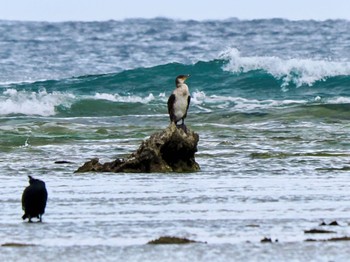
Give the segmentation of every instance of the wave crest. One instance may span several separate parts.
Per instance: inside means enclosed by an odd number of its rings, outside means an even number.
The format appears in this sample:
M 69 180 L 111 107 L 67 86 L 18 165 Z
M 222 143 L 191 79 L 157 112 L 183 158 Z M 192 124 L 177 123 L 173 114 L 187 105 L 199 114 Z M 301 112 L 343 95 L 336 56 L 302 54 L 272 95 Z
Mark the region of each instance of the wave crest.
M 291 83 L 298 87 L 305 85 L 311 86 L 318 81 L 323 81 L 330 77 L 341 76 L 350 76 L 350 62 L 338 62 L 322 60 L 302 59 L 295 58 L 289 59 L 284 59 L 272 56 L 242 56 L 238 49 L 234 48 L 231 48 L 220 54 L 220 58 L 227 60 L 228 62 L 223 69 L 234 73 L 245 73 L 250 71 L 261 70 L 265 71 L 277 79 L 282 80 L 282 87 L 287 88 Z
M 6 89 L 0 97 L 0 115 L 21 114 L 26 115 L 30 115 L 51 116 L 56 114 L 56 107 L 60 105 L 69 107 L 76 96 L 69 94 L 63 93 L 55 91 L 50 93 L 44 89 L 36 92 L 32 92 L 23 90 L 19 91 L 15 89 Z
M 96 93 L 94 97 L 95 99 L 102 100 L 106 100 L 114 102 L 133 103 L 148 103 L 154 100 L 155 98 L 153 94 L 151 92 L 148 96 L 144 97 L 133 95 L 124 96 L 117 94 L 100 93 Z

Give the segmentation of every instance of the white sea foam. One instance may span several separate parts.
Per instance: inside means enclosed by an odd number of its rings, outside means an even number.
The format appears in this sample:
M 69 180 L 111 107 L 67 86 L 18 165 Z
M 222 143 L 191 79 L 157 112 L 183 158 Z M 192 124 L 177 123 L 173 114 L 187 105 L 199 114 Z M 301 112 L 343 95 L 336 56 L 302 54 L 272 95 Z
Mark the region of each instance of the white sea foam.
M 263 100 L 253 99 L 249 99 L 241 97 L 224 96 L 212 95 L 207 95 L 202 91 L 196 91 L 191 94 L 191 104 L 201 110 L 206 111 L 210 111 L 218 109 L 225 109 L 230 111 L 243 112 L 276 108 L 290 107 L 294 106 L 310 104 L 310 103 L 321 104 L 350 104 L 350 97 L 336 97 L 327 99 L 317 96 L 313 99 L 310 100 L 306 99 L 302 99 L 298 100 L 294 99 L 277 100 L 269 99 Z
M 257 70 L 263 70 L 275 77 L 283 81 L 282 86 L 286 88 L 290 83 L 292 83 L 299 87 L 303 85 L 307 85 L 312 86 L 317 81 L 322 81 L 329 77 L 345 75 L 350 75 L 350 62 L 339 62 L 323 60 L 301 59 L 294 58 L 292 59 L 284 59 L 273 56 L 242 56 L 240 52 L 235 48 L 231 48 L 221 54 L 221 57 L 228 60 L 229 62 L 224 68 L 224 70 L 230 71 L 235 73 L 246 72 Z
M 19 91 L 15 89 L 5 89 L 0 97 L 0 115 L 17 114 L 34 115 L 47 116 L 51 116 L 56 114 L 55 107 L 61 105 L 69 107 L 71 102 L 74 98 L 74 95 L 65 93 L 58 92 L 54 92 L 50 93 L 44 89 L 37 92 L 25 91 L 26 90 Z
M 334 97 L 336 98 L 328 99 L 327 103 L 332 104 L 350 104 L 350 98 L 348 97 Z
M 114 102 L 133 103 L 149 103 L 149 102 L 154 100 L 155 98 L 153 94 L 151 92 L 147 97 L 143 97 L 134 95 L 122 96 L 118 94 L 98 93 L 96 93 L 94 97 L 94 99 L 106 100 Z
M 116 101 L 116 97 L 114 95 L 105 93 L 96 93 L 94 97 L 96 99 L 102 100 L 106 100 L 115 102 Z
M 224 96 L 212 95 L 207 95 L 202 91 L 194 91 L 191 96 L 192 97 L 191 102 L 194 105 L 200 108 L 204 107 L 202 106 L 213 108 L 234 110 L 237 111 L 243 111 L 259 109 L 266 109 L 270 108 L 277 107 L 289 106 L 299 104 L 305 104 L 309 102 L 308 100 L 274 100 L 270 99 L 266 100 L 250 99 L 239 97 Z

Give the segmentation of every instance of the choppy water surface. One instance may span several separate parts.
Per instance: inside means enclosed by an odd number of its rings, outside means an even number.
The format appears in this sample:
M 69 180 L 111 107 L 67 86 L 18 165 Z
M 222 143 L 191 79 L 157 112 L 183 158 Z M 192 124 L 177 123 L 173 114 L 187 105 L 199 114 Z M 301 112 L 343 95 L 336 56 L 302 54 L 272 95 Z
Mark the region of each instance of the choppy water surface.
M 80 261 L 89 259 L 97 261 L 347 261 L 350 253 L 347 241 L 333 242 L 321 240 L 350 236 L 349 151 L 350 60 L 347 34 L 349 21 L 306 21 L 294 22 L 276 19 L 249 21 L 234 20 L 197 22 L 162 19 L 136 20 L 83 23 L 29 23 L 1 21 L 0 48 L 0 141 L 1 185 L 0 245 L 15 243 L 25 246 L 0 246 L 0 261 Z M 97 173 L 73 174 L 75 170 L 87 160 L 97 157 L 103 162 L 126 156 L 138 148 L 141 141 L 168 124 L 166 101 L 174 86 L 174 78 L 181 73 L 192 74 L 188 82 L 191 92 L 192 100 L 186 124 L 201 136 L 196 159 L 201 167 L 201 172 L 180 174 L 119 174 Z M 49 197 L 43 224 L 22 222 L 21 195 L 28 183 L 27 174 L 46 181 Z M 152 246 L 145 243 L 164 235 L 183 237 L 202 242 L 183 246 Z M 334 231 L 327 234 L 305 234 L 310 228 Z M 336 220 L 340 226 L 320 226 L 321 221 L 328 224 Z M 272 239 L 273 243 L 260 243 L 264 237 Z M 70 161 L 65 164 L 54 164 L 60 160 Z M 307 239 L 319 240 L 310 243 Z
M 335 258 L 345 261 L 349 254 L 346 242 L 335 243 L 303 242 L 308 238 L 322 239 L 350 234 L 348 225 L 349 201 L 347 182 L 347 174 L 339 174 L 332 176 L 328 174 L 301 174 L 296 176 L 281 174 L 259 175 L 243 174 L 233 171 L 216 173 L 209 170 L 194 174 L 111 175 L 101 174 L 74 175 L 57 167 L 53 172 L 42 175 L 48 184 L 49 200 L 43 224 L 30 224 L 20 222 L 19 193 L 26 184 L 19 176 L 10 176 L 3 182 L 3 213 L 1 217 L 1 226 L 2 243 L 30 243 L 36 246 L 10 248 L 2 246 L 1 259 L 26 260 L 26 254 L 31 254 L 31 258 L 58 260 L 64 259 L 73 260 L 88 259 L 113 261 L 121 259 L 128 261 L 146 261 L 157 260 L 172 261 L 180 259 L 202 261 L 207 259 L 226 261 L 231 259 L 260 261 L 265 260 L 299 260 L 328 261 Z M 192 244 L 188 246 L 148 246 L 144 243 L 163 235 L 174 235 L 207 242 L 207 244 Z M 317 235 L 304 234 L 304 230 L 319 228 L 318 224 L 323 221 L 330 222 L 336 219 L 341 226 L 326 226 L 320 227 L 337 233 Z M 259 243 L 263 237 L 278 239 L 278 243 Z

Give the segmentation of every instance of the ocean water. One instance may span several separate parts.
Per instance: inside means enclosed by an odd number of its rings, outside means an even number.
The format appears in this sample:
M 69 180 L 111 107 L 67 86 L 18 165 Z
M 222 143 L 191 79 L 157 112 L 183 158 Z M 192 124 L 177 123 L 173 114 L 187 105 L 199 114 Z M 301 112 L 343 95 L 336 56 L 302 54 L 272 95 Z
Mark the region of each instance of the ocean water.
M 313 21 L 291 21 L 279 19 L 245 21 L 236 19 L 205 21 L 185 21 L 158 18 L 99 22 L 67 22 L 61 23 L 0 21 L 0 140 L 1 186 L 0 245 L 11 243 L 26 244 L 22 247 L 0 246 L 0 261 L 80 261 L 89 259 L 97 261 L 348 261 L 350 248 L 347 242 L 305 241 L 309 239 L 322 240 L 350 236 L 350 149 L 350 21 L 341 20 Z M 87 160 L 97 157 L 104 162 L 127 156 L 137 149 L 142 140 L 170 124 L 165 103 L 174 88 L 175 77 L 180 74 L 192 74 L 187 81 L 192 98 L 186 122 L 188 128 L 198 133 L 200 137 L 196 159 L 202 170 L 196 173 L 134 174 L 92 173 L 74 174 L 75 170 Z M 28 175 L 44 180 L 50 196 L 42 223 L 22 223 L 21 195 L 28 182 Z M 186 237 L 203 243 L 180 246 L 150 246 L 146 242 L 165 235 Z M 303 231 L 317 228 L 334 231 L 328 234 L 307 234 Z M 338 221 L 339 226 L 318 226 L 322 222 Z M 260 243 L 264 237 L 272 239 L 273 243 Z M 62 165 L 55 161 L 68 161 Z

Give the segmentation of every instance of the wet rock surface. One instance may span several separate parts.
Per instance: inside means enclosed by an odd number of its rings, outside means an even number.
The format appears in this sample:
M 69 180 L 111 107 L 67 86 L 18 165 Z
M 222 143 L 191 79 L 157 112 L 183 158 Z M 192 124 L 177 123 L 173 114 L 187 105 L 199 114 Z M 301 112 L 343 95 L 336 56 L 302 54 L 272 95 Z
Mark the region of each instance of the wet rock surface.
M 319 229 L 312 229 L 310 230 L 304 230 L 304 233 L 307 234 L 324 234 L 337 233 L 334 231 Z
M 117 159 L 112 162 L 108 162 L 103 164 L 96 158 L 85 163 L 75 171 L 75 173 L 90 172 L 115 172 L 138 173 L 178 172 L 193 172 L 201 170 L 198 164 L 195 160 L 195 154 L 197 151 L 197 146 L 199 139 L 199 135 L 191 130 L 177 127 L 175 124 L 171 124 L 165 129 L 159 132 L 152 134 L 148 139 L 144 140 L 136 151 L 124 159 Z
M 11 242 L 7 243 L 1 244 L 2 247 L 21 247 L 36 246 L 32 244 L 20 243 Z
M 162 236 L 157 239 L 150 241 L 146 244 L 160 245 L 165 244 L 182 244 L 199 243 L 196 241 L 185 238 L 182 238 L 169 236 Z

